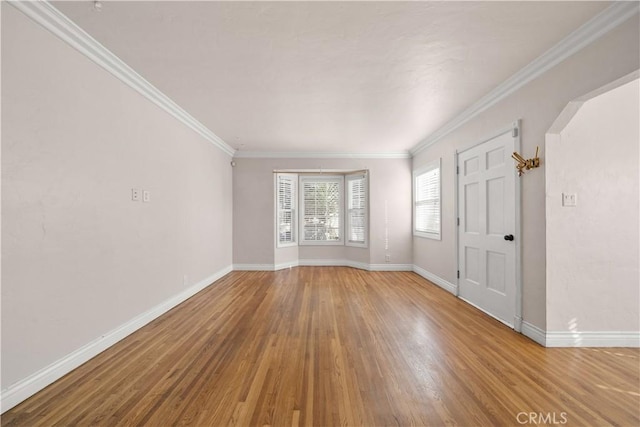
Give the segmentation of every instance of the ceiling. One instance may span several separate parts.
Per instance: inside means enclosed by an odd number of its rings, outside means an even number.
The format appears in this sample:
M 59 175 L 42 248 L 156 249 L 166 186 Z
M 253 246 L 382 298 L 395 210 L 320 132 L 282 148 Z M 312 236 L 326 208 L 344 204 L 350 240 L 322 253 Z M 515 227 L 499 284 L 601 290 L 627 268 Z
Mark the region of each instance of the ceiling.
M 556 44 L 567 35 L 608 6 L 608 2 L 316 2 L 104 1 L 101 12 L 96 12 L 92 1 L 52 3 L 62 12 L 232 147 L 242 151 L 279 152 L 334 152 L 387 153 L 408 151 L 495 87 Z

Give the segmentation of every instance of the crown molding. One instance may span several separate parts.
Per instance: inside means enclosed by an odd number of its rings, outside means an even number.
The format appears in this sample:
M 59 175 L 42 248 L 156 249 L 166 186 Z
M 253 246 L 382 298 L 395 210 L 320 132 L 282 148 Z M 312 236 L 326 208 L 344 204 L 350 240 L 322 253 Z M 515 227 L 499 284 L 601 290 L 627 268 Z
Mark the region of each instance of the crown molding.
M 357 159 L 407 159 L 412 157 L 410 152 L 396 152 L 366 153 L 344 152 L 272 152 L 250 151 L 236 151 L 234 157 L 235 158 L 291 158 L 310 159 L 317 158 L 324 159 L 333 158 L 338 158 L 342 159 L 346 158 Z
M 141 94 L 230 156 L 234 156 L 235 150 L 144 78 L 114 54 L 83 30 L 46 0 L 30 1 L 7 0 L 11 5 L 64 41 L 123 82 Z
M 430 135 L 424 140 L 412 148 L 410 151 L 413 156 L 437 142 L 484 111 L 507 97 L 528 83 L 618 26 L 640 10 L 640 3 L 633 1 L 617 1 L 574 31 L 550 49 L 506 80 L 486 95 L 466 109 L 460 114 Z
M 159 90 L 53 6 L 46 0 L 29 1 L 7 0 L 11 5 L 67 43 L 120 80 L 160 107 L 227 154 L 239 158 L 336 158 L 385 159 L 410 158 L 435 143 L 479 114 L 494 105 L 542 74 L 622 23 L 640 10 L 640 3 L 631 1 L 616 2 L 573 32 L 560 42 L 512 76 L 417 145 L 408 152 L 369 153 L 317 152 L 238 152 Z

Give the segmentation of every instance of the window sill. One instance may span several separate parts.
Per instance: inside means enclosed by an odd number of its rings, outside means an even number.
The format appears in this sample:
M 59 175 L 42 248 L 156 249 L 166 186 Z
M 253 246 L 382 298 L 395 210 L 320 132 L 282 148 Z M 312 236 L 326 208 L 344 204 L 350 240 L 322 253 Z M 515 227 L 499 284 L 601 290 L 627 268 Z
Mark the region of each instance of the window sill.
M 344 242 L 342 241 L 302 241 L 301 243 L 300 241 L 300 246 L 344 246 Z
M 416 237 L 424 238 L 428 239 L 441 241 L 441 234 L 439 233 L 430 233 L 420 232 L 414 231 L 413 236 Z
M 347 242 L 346 241 L 345 246 L 350 247 L 364 248 L 368 248 L 368 244 L 365 242 L 366 243 L 351 242 Z
M 299 246 L 297 242 L 293 242 L 291 243 L 277 243 L 276 246 L 277 249 L 284 248 Z

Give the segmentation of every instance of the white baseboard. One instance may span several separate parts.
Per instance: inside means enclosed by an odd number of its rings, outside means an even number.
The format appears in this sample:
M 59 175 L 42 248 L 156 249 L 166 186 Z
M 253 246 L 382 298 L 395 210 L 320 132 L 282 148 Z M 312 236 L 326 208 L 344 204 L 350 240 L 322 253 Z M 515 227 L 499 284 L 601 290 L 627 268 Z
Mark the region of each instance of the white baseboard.
M 0 395 L 0 407 L 2 413 L 10 409 L 81 365 L 116 343 L 202 290 L 225 275 L 232 271 L 232 267 L 228 266 L 195 284 L 182 292 L 132 319 L 128 322 L 92 341 L 48 366 L 3 390 Z
M 441 287 L 456 296 L 458 293 L 457 285 L 449 282 L 434 274 L 427 271 L 420 267 L 413 265 L 413 271 L 424 278 Z
M 369 264 L 369 271 L 413 271 L 413 264 L 392 264 L 386 263 L 384 264 Z
M 522 334 L 543 346 L 548 347 L 619 347 L 636 348 L 640 347 L 640 332 L 630 332 L 608 331 L 597 332 L 589 331 L 545 331 L 527 322 L 522 322 Z
M 284 262 L 286 263 L 275 264 L 274 269 L 276 271 L 280 270 L 285 269 L 291 268 L 299 266 L 299 264 L 298 260 L 294 260 L 296 261 Z
M 300 266 L 331 266 L 350 267 L 365 270 L 369 270 L 369 264 L 350 260 L 342 259 L 300 259 L 298 262 Z
M 540 328 L 526 321 L 522 321 L 521 333 L 531 339 L 535 342 L 543 346 L 546 346 L 546 332 Z
M 352 262 L 348 260 L 340 259 L 299 259 L 298 262 L 299 266 L 342 266 L 346 267 L 347 266 L 351 267 L 354 265 L 350 265 Z M 357 264 L 354 261 L 353 264 Z
M 640 347 L 640 332 L 602 331 L 603 332 L 583 331 L 548 331 L 546 334 L 546 347 L 629 347 L 636 348 Z
M 410 264 L 371 264 L 343 259 L 300 259 L 298 260 L 276 264 L 234 264 L 233 269 L 237 271 L 275 271 L 300 266 L 335 266 L 350 267 L 368 271 L 413 271 L 413 266 Z
M 274 265 L 272 264 L 233 264 L 233 270 L 236 271 L 274 271 Z

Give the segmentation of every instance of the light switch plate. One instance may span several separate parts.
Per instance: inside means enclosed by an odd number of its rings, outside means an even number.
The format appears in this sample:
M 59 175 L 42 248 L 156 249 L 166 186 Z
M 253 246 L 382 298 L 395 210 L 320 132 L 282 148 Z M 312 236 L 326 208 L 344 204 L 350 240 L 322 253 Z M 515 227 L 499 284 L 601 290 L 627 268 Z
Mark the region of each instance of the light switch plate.
M 577 206 L 577 195 L 574 193 L 563 193 L 562 196 L 562 206 L 565 207 L 573 207 Z

